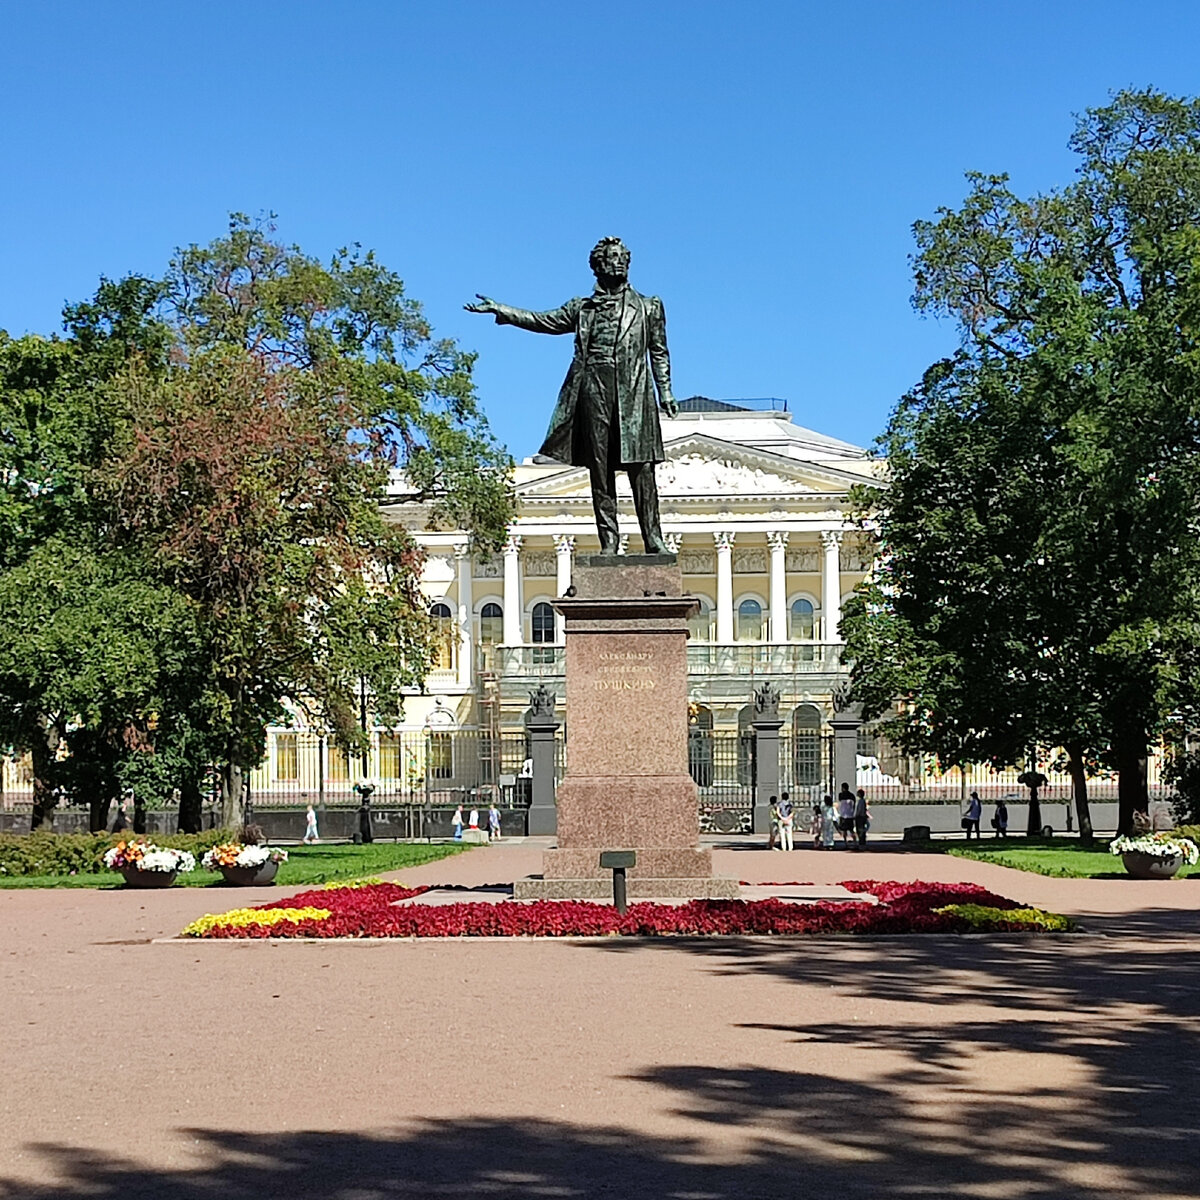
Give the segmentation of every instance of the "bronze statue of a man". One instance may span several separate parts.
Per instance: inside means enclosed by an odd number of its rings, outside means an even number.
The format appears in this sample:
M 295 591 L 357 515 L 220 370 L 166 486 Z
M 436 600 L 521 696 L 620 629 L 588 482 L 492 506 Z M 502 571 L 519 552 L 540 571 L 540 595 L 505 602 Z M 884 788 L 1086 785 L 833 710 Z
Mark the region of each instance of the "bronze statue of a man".
M 603 554 L 617 554 L 619 541 L 615 470 L 627 470 L 643 541 L 647 553 L 669 553 L 661 534 L 655 465 L 665 458 L 651 375 L 663 411 L 672 418 L 679 411 L 672 395 L 663 306 L 660 298 L 642 296 L 628 284 L 629 252 L 619 238 L 603 238 L 592 251 L 589 262 L 598 282 L 591 296 L 573 299 L 553 310 L 537 312 L 505 306 L 479 294 L 479 303 L 466 305 L 467 311 L 493 314 L 497 321 L 544 334 L 575 334 L 574 357 L 562 387 L 541 454 L 589 469 L 595 515 Z

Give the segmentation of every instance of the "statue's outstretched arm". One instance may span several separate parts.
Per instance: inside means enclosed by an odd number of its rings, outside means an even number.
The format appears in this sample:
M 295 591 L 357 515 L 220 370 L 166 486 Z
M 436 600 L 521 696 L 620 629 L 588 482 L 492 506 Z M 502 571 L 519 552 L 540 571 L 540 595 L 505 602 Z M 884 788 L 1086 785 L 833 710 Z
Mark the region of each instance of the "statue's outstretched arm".
M 478 303 L 465 305 L 466 311 L 494 315 L 497 324 L 511 324 L 530 331 L 551 334 L 562 334 L 574 332 L 577 326 L 580 301 L 574 299 L 555 309 L 543 311 L 533 311 L 516 308 L 500 303 L 482 295 L 478 295 Z

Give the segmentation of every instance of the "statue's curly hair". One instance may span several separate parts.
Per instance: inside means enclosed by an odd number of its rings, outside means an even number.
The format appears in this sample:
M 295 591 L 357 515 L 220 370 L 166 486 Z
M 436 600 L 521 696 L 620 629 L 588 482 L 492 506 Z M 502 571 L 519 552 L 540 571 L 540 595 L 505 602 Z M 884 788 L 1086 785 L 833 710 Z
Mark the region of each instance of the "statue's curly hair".
M 589 265 L 595 273 L 601 253 L 606 249 L 613 246 L 619 247 L 623 254 L 626 266 L 628 266 L 630 259 L 630 252 L 619 237 L 603 237 L 592 250 L 589 257 Z

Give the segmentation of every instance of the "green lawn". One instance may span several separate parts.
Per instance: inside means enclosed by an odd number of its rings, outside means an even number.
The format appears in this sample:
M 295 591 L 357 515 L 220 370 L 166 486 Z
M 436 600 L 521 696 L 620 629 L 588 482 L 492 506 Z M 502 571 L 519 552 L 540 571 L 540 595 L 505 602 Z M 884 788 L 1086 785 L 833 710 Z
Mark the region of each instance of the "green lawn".
M 940 842 L 931 844 L 931 848 L 940 852 L 1049 876 L 1086 878 L 1127 877 L 1120 858 L 1109 853 L 1106 841 L 1099 841 L 1088 847 L 1077 841 L 1008 838 L 969 844 Z M 1183 867 L 1176 878 L 1200 875 L 1200 863 L 1195 867 Z
M 375 875 L 436 861 L 470 848 L 461 845 L 392 843 L 381 843 L 367 845 L 329 844 L 288 847 L 289 861 L 281 865 L 276 881 L 277 887 L 291 887 Z M 123 878 L 117 873 L 104 871 L 92 874 L 0 877 L 0 888 L 107 888 L 124 886 Z M 220 875 L 203 870 L 197 865 L 196 871 L 179 876 L 174 886 L 226 888 Z

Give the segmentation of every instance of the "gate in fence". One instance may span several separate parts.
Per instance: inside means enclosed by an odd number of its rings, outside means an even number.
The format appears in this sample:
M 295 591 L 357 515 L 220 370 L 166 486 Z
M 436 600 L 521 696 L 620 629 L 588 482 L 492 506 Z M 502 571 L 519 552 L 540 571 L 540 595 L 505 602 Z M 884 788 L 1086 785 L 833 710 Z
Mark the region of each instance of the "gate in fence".
M 757 771 L 755 737 L 752 729 L 732 731 L 706 729 L 693 726 L 689 730 L 689 771 L 698 788 L 700 832 L 749 832 L 751 828 Z

